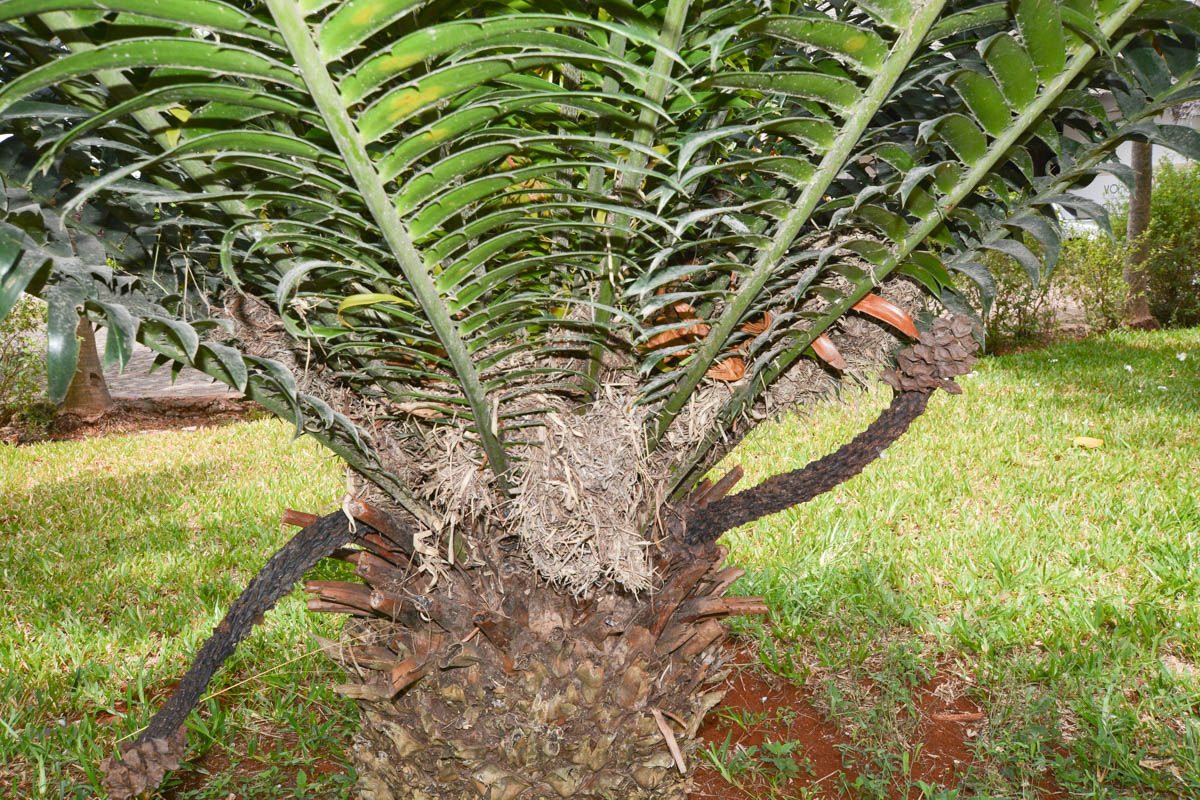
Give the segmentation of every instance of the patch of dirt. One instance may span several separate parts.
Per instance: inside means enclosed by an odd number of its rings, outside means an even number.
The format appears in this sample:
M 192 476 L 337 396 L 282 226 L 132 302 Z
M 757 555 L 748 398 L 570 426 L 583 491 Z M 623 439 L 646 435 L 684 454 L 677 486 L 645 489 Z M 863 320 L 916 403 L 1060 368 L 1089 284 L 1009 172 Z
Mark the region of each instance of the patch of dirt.
M 853 787 L 859 775 L 842 753 L 854 754 L 858 746 L 819 710 L 820 703 L 812 691 L 776 675 L 762 671 L 753 652 L 737 651 L 732 658 L 734 668 L 725 685 L 728 692 L 721 706 L 708 717 L 699 734 L 707 747 L 721 748 L 729 741 L 727 764 L 736 768 L 739 749 L 757 748 L 752 756 L 742 762 L 751 766 L 732 776 L 736 784 L 728 783 L 706 759 L 697 766 L 690 800 L 725 800 L 729 798 L 794 797 L 804 796 L 829 800 L 851 800 L 860 796 Z M 968 696 L 965 685 L 951 674 L 948 665 L 913 691 L 913 710 L 918 720 L 916 734 L 910 745 L 911 773 L 907 782 L 893 785 L 887 796 L 892 800 L 916 800 L 922 796 L 917 782 L 955 789 L 984 767 L 972 744 L 988 724 L 984 711 Z M 782 744 L 797 743 L 789 754 L 798 766 L 798 774 L 785 780 L 763 747 L 766 742 Z M 1048 774 L 1036 785 L 1041 800 L 1065 800 L 1066 794 Z
M 844 798 L 843 785 L 853 783 L 858 776 L 843 765 L 842 748 L 852 748 L 853 743 L 818 711 L 810 694 L 803 688 L 781 677 L 757 670 L 757 659 L 753 653 L 737 652 L 732 660 L 733 671 L 725 683 L 727 693 L 721 706 L 709 715 L 699 733 L 706 746 L 723 747 L 728 737 L 730 755 L 740 748 L 758 747 L 762 751 L 764 743 L 800 743 L 791 754 L 798 764 L 800 775 L 782 782 L 780 771 L 773 769 L 760 769 L 756 757 L 752 768 L 735 776 L 741 786 L 730 785 L 706 759 L 697 765 L 689 800 L 720 800 L 769 796 L 772 789 L 785 797 L 798 797 L 803 789 L 815 790 L 817 798 Z M 733 718 L 738 716 L 749 724 L 744 726 Z
M 946 788 L 958 787 L 973 772 L 981 772 L 986 764 L 978 757 L 973 745 L 989 723 L 985 711 L 968 696 L 967 687 L 960 678 L 954 676 L 951 661 L 939 664 L 932 678 L 914 690 L 913 696 L 918 722 L 918 727 L 912 751 L 917 753 L 912 762 L 912 782 L 922 782 Z M 1068 795 L 1048 772 L 1033 783 L 1039 800 L 1066 800 Z M 907 800 L 915 800 L 922 796 L 919 790 L 910 788 Z M 897 792 L 894 797 L 903 798 L 904 794 Z
M 921 747 L 912 763 L 912 780 L 925 782 L 944 787 L 952 787 L 959 784 L 968 768 L 976 764 L 976 757 L 971 745 L 987 721 L 982 709 L 968 697 L 963 684 L 940 669 L 932 679 L 916 689 L 913 697 L 919 721 L 916 738 Z
M 221 395 L 186 397 L 165 397 L 141 399 L 118 399 L 110 411 L 99 417 L 83 417 L 72 414 L 61 414 L 52 422 L 46 434 L 33 436 L 15 427 L 0 428 L 0 442 L 11 444 L 26 444 L 49 441 L 70 441 L 117 434 L 151 434 L 218 426 L 244 420 L 257 413 L 265 413 L 258 405 L 249 400 Z
M 206 751 L 200 758 L 181 764 L 181 769 L 169 774 L 179 780 L 157 794 L 164 800 L 180 800 L 203 788 L 217 775 L 232 786 L 249 784 L 248 778 L 272 770 L 271 782 L 282 787 L 298 786 L 298 773 L 304 770 L 308 783 L 321 776 L 346 773 L 346 766 L 331 758 L 329 754 L 313 753 L 302 759 L 274 759 L 275 754 L 293 755 L 302 752 L 298 738 L 294 731 L 270 728 L 257 728 L 254 735 L 260 744 L 254 756 L 245 758 L 245 742 L 233 749 L 219 744 Z M 236 763 L 230 754 L 237 756 Z M 236 797 L 236 793 L 231 792 L 230 797 Z M 268 740 L 272 744 L 263 746 Z

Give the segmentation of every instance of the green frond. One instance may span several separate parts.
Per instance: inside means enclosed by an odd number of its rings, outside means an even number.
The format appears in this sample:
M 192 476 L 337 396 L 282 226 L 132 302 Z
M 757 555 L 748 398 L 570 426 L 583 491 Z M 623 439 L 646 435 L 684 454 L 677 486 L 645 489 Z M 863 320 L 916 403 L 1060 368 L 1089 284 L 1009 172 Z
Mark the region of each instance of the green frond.
M 189 301 L 215 302 L 228 289 L 259 299 L 332 379 L 406 432 L 455 428 L 477 442 L 502 494 L 549 402 L 576 408 L 612 383 L 635 387 L 651 448 L 661 444 L 719 365 L 736 355 L 746 366 L 716 418 L 675 466 L 675 487 L 684 487 L 724 433 L 833 325 L 888 276 L 905 275 L 951 303 L 963 277 L 979 285 L 986 305 L 993 285 L 977 254 L 1006 253 L 1037 279 L 1053 266 L 1061 239 L 1053 207 L 1102 218 L 1102 211 L 1069 192 L 1096 171 L 1112 170 L 1116 144 L 1137 137 L 1200 156 L 1200 133 L 1154 120 L 1165 109 L 1200 98 L 1196 51 L 1200 12 L 1183 0 L 961 2 L 892 0 L 775 5 L 679 0 L 648 7 L 495 1 L 479 8 L 414 0 L 0 0 L 0 18 L 16 31 L 0 85 L 0 123 L 37 151 L 0 171 L 32 182 L 64 177 L 51 205 L 89 215 L 127 206 L 128 215 L 168 212 L 156 234 L 172 226 L 187 249 Z M 382 468 L 366 430 L 299 392 L 279 364 L 237 355 L 233 340 L 197 334 L 195 308 L 140 310 L 106 277 L 59 256 L 37 260 L 32 239 L 20 239 L 27 252 L 0 272 L 0 311 L 25 288 L 50 302 L 51 390 L 62 393 L 75 359 L 72 321 L 79 305 L 106 322 L 117 362 L 139 336 L 172 360 L 199 365 L 309 429 L 431 523 L 431 512 Z M 1111 91 L 1115 113 L 1098 100 L 1095 89 Z M 153 295 L 145 281 L 127 294 Z M 131 257 L 121 267 L 144 275 Z

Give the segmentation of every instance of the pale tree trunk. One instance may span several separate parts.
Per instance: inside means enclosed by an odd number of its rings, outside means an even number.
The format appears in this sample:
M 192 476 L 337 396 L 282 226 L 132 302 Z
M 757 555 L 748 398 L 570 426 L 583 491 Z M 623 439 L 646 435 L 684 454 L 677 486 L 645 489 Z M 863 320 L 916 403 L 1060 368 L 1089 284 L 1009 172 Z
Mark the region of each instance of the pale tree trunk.
M 91 322 L 85 317 L 81 316 L 76 335 L 80 342 L 80 349 L 76 370 L 60 412 L 66 414 L 73 414 L 85 417 L 93 417 L 101 415 L 108 411 L 113 404 L 104 376 L 102 366 L 98 355 L 94 331 Z
M 1130 200 L 1127 227 L 1127 241 L 1130 247 L 1124 270 L 1124 277 L 1129 293 L 1125 308 L 1125 322 L 1129 327 L 1146 330 L 1159 328 L 1159 324 L 1150 313 L 1148 298 L 1149 276 L 1144 264 L 1148 256 L 1148 245 L 1144 238 L 1151 219 L 1151 197 L 1153 178 L 1153 146 L 1150 142 L 1134 141 L 1132 155 L 1135 184 Z

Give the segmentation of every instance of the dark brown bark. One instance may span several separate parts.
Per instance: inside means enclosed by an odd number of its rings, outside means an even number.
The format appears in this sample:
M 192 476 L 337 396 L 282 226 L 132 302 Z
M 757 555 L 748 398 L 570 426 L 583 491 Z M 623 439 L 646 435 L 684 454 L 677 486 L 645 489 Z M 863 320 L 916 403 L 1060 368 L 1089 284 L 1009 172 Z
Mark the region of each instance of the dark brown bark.
M 725 531 L 813 499 L 858 474 L 906 431 L 913 420 L 924 411 L 928 400 L 929 392 L 903 392 L 895 396 L 890 406 L 861 434 L 838 450 L 799 469 L 773 476 L 752 488 L 710 504 L 687 523 L 689 542 L 714 541 Z
M 1159 324 L 1150 312 L 1148 299 L 1149 277 L 1148 271 L 1144 266 L 1148 256 L 1148 244 L 1145 237 L 1151 219 L 1151 200 L 1153 180 L 1153 146 L 1150 142 L 1134 141 L 1132 145 L 1132 165 L 1134 173 L 1134 187 L 1130 200 L 1126 234 L 1129 245 L 1128 257 L 1123 271 L 1129 294 L 1125 306 L 1125 322 L 1129 327 L 1146 330 L 1159 328 Z
M 919 343 L 897 353 L 898 368 L 885 373 L 881 378 L 897 391 L 893 401 L 866 430 L 838 450 L 799 469 L 772 477 L 748 490 L 720 499 L 710 498 L 707 484 L 701 485 L 684 511 L 687 541 L 692 544 L 714 541 L 727 530 L 808 501 L 858 474 L 906 431 L 912 422 L 925 410 L 930 393 L 937 387 L 953 393 L 962 392 L 952 379 L 969 371 L 976 360 L 973 354 L 977 348 L 970 321 L 960 317 L 936 320 L 930 330 L 920 334 Z M 723 490 L 732 488 L 732 481 Z
M 104 377 L 103 370 L 98 354 L 93 326 L 86 317 L 81 316 L 76 333 L 80 346 L 76 370 L 59 413 L 73 414 L 85 417 L 96 417 L 104 414 L 112 407 L 113 402 Z

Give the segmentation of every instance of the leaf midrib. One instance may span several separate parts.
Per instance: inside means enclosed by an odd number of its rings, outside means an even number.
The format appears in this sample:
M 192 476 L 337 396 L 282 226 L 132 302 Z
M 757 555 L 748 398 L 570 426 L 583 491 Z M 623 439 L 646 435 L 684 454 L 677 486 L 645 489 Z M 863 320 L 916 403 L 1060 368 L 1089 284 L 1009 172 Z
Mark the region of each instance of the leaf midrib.
M 296 61 L 296 68 L 301 75 L 371 213 L 443 346 L 459 379 L 461 388 L 471 407 L 483 448 L 501 494 L 508 494 L 508 459 L 494 429 L 492 409 L 468 350 L 403 222 L 399 218 L 338 90 L 321 57 L 302 11 L 294 0 L 267 0 L 267 5 Z
M 872 118 L 886 99 L 928 31 L 936 21 L 947 0 L 930 0 L 915 14 L 911 24 L 894 44 L 886 61 L 861 98 L 855 111 L 845 122 L 842 130 L 824 156 L 816 173 L 766 248 L 762 249 L 753 270 L 743 283 L 743 288 L 728 305 L 689 364 L 679 385 L 651 420 L 657 420 L 649 438 L 651 451 L 658 446 L 670 425 L 685 405 L 694 389 L 712 364 L 739 320 L 757 297 L 772 271 L 806 223 L 826 190 L 840 170 Z

